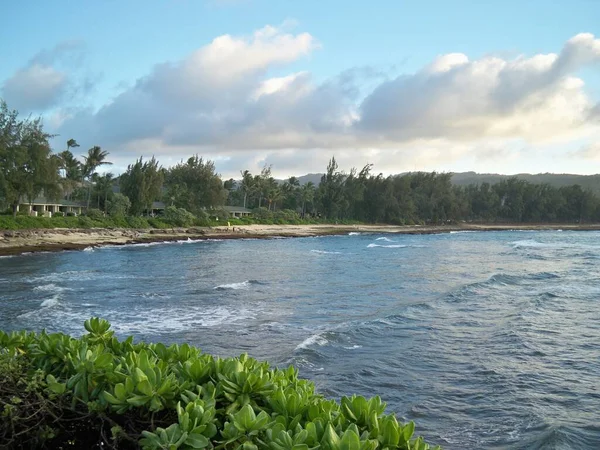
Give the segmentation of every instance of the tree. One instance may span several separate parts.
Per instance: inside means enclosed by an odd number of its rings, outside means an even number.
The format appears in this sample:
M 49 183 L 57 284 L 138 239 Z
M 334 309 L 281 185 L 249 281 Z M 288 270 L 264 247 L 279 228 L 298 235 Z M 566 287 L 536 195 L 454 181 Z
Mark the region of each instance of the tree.
M 224 188 L 220 177 L 215 171 L 215 167 L 212 161 L 205 161 L 197 155 L 188 159 L 186 163 L 182 162 L 169 169 L 166 182 L 167 186 L 167 200 L 174 206 L 185 209 L 197 215 L 205 208 L 212 208 L 223 206 L 227 197 L 227 192 Z
M 49 142 L 50 135 L 44 132 L 41 118 L 18 120 L 18 111 L 10 111 L 3 100 L 0 104 L 0 195 L 11 207 L 13 216 L 17 215 L 19 203 L 26 197 L 30 202 L 38 195 L 43 192 L 50 198 L 58 198 L 60 190 L 59 177 L 60 159 L 52 155 Z
M 94 146 L 88 150 L 88 154 L 83 156 L 84 162 L 82 173 L 82 183 L 85 178 L 87 178 L 89 182 L 88 190 L 87 203 L 87 208 L 89 208 L 90 199 L 91 191 L 92 177 L 96 172 L 97 168 L 103 165 L 112 165 L 112 162 L 106 161 L 106 157 L 110 154 L 106 151 L 103 151 L 100 146 Z
M 117 217 L 122 217 L 126 216 L 129 210 L 131 203 L 128 197 L 119 193 L 113 195 L 112 200 L 107 201 L 107 211 L 110 216 Z
M 240 188 L 242 191 L 244 196 L 243 199 L 243 207 L 246 208 L 248 195 L 251 191 L 253 186 L 253 178 L 251 174 L 248 170 L 243 170 L 245 171 L 240 171 L 242 178 Z
M 306 184 L 300 187 L 300 196 L 302 204 L 302 217 L 304 217 L 306 210 L 307 205 L 313 202 L 315 194 L 315 188 L 313 182 L 307 182 Z
M 97 174 L 95 176 L 95 194 L 97 198 L 97 205 L 98 209 L 101 209 L 107 212 L 107 203 L 108 199 L 112 196 L 113 192 L 114 176 L 112 173 L 107 173 L 101 176 Z
M 142 157 L 134 164 L 128 166 L 127 172 L 122 175 L 120 179 L 120 187 L 123 194 L 128 196 L 131 202 L 130 214 L 134 215 L 139 215 L 152 209 L 152 203 L 160 198 L 164 179 L 164 173 L 157 160 L 153 156 L 150 161 L 143 162 Z
M 338 171 L 338 165 L 334 157 L 332 157 L 328 164 L 326 173 L 322 176 L 318 191 L 318 196 L 321 208 L 323 213 L 326 218 L 331 219 L 338 218 L 340 212 L 343 206 L 342 204 L 343 198 L 343 184 L 344 174 Z

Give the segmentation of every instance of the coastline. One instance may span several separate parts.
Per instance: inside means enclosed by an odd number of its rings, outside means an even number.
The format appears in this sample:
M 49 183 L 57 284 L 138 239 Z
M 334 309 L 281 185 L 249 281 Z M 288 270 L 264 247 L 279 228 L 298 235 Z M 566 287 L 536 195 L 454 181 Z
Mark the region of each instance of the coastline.
M 174 241 L 192 239 L 196 240 L 211 239 L 264 239 L 288 237 L 307 237 L 346 234 L 353 232 L 362 233 L 436 234 L 460 231 L 555 230 L 584 231 L 600 231 L 600 224 L 581 225 L 577 224 L 486 224 L 465 224 L 455 225 L 427 226 L 420 225 L 408 226 L 382 225 L 249 225 L 230 227 L 205 227 L 140 230 L 130 229 L 45 229 L 23 230 L 0 230 L 0 256 L 9 256 L 35 252 L 52 252 L 72 250 L 82 250 L 88 247 Z

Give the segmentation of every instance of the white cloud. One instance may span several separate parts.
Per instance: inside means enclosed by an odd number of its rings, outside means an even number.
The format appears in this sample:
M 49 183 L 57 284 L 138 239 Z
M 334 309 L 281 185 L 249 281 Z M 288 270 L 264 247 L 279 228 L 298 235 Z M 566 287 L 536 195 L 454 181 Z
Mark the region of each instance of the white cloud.
M 42 112 L 58 105 L 68 96 L 75 96 L 79 91 L 89 89 L 89 80 L 81 80 L 77 82 L 73 79 L 73 69 L 80 66 L 83 58 L 82 45 L 76 41 L 65 41 L 50 49 L 42 50 L 31 59 L 26 66 L 22 67 L 2 83 L 1 92 L 3 98 L 11 108 L 24 112 Z
M 267 26 L 246 37 L 222 35 L 179 61 L 162 63 L 96 112 L 86 110 L 62 116 L 61 134 L 77 137 L 104 146 L 111 152 L 155 154 L 166 161 L 196 153 L 219 159 L 228 167 L 236 162 L 258 164 L 270 161 L 285 167 L 301 162 L 309 166 L 326 161 L 334 151 L 344 160 L 362 165 L 366 156 L 395 167 L 413 170 L 413 166 L 431 168 L 468 157 L 478 161 L 497 158 L 503 145 L 516 141 L 542 145 L 589 136 L 598 130 L 598 107 L 586 92 L 584 81 L 576 75 L 580 69 L 600 62 L 600 40 L 589 34 L 580 34 L 568 40 L 559 53 L 522 56 L 512 59 L 490 56 L 471 60 L 463 53 L 440 55 L 416 72 L 388 80 L 375 70 L 353 69 L 318 84 L 307 70 L 274 77 L 273 70 L 307 57 L 321 46 L 308 32 L 295 34 L 281 27 Z
M 35 63 L 19 70 L 11 77 L 4 82 L 2 90 L 3 96 L 6 102 L 12 107 L 19 110 L 32 111 L 44 110 L 56 104 L 64 92 L 67 82 L 67 74 L 58 71 L 52 67 Z
M 572 73 L 588 64 L 600 62 L 600 40 L 588 34 L 580 34 L 569 40 L 559 54 L 523 56 L 510 61 L 490 56 L 472 62 L 463 54 L 442 55 L 421 71 L 409 76 L 403 76 L 379 86 L 360 106 L 361 120 L 357 125 L 367 136 L 382 141 L 400 142 L 420 138 L 450 138 L 454 140 L 471 140 L 483 137 L 520 137 L 533 141 L 552 139 L 562 134 L 568 134 L 588 125 L 588 118 L 593 105 L 584 90 L 584 83 Z

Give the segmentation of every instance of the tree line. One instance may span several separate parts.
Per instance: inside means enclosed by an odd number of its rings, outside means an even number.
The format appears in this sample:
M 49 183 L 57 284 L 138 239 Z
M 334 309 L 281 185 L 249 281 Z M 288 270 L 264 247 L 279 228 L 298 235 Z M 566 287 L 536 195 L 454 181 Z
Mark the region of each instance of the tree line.
M 138 158 L 119 177 L 109 173 L 99 174 L 97 169 L 110 164 L 109 153 L 98 146 L 93 146 L 79 158 L 73 152 L 80 146 L 75 139 L 69 139 L 64 150 L 54 153 L 48 141 L 53 137 L 44 131 L 41 119 L 19 119 L 17 111 L 10 111 L 4 102 L 0 102 L 0 206 L 16 215 L 20 203 L 30 203 L 42 193 L 48 199 L 78 201 L 88 208 L 111 214 L 139 216 L 152 213 L 154 201 L 162 201 L 166 206 L 201 217 L 226 205 L 244 207 L 254 211 L 255 217 L 266 218 L 285 210 L 288 218 L 320 218 L 327 221 L 357 221 L 371 223 L 410 224 L 420 223 L 435 224 L 463 221 L 528 223 L 559 222 L 600 222 L 600 198 L 591 191 L 578 185 L 555 187 L 548 184 L 537 184 L 510 177 L 494 184 L 482 183 L 463 186 L 452 185 L 452 173 L 419 172 L 388 176 L 372 174 L 373 165 L 368 164 L 359 170 L 354 168 L 347 172 L 340 170 L 335 158 L 331 159 L 319 184 L 301 184 L 296 176 L 280 182 L 273 177 L 270 166 L 264 166 L 260 173 L 254 175 L 248 170 L 241 171 L 239 179 L 222 180 L 213 162 L 196 155 L 169 168 L 162 167 L 156 158 Z

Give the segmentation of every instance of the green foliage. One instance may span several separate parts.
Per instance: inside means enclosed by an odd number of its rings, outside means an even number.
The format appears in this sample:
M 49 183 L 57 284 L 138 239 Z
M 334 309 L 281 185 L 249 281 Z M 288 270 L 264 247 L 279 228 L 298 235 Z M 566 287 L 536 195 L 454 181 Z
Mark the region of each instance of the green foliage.
M 0 196 L 4 203 L 11 206 L 13 214 L 16 216 L 19 204 L 25 199 L 30 201 L 43 192 L 50 198 L 59 196 L 59 176 L 58 172 L 61 162 L 59 157 L 51 154 L 49 142 L 50 135 L 44 132 L 41 118 L 19 120 L 17 111 L 10 111 L 5 102 L 0 100 Z
M 94 220 L 101 221 L 104 217 L 104 213 L 98 209 L 92 208 L 90 208 L 90 209 L 86 211 L 85 215 L 91 219 Z
M 121 192 L 129 198 L 131 202 L 130 214 L 135 215 L 139 215 L 146 211 L 150 210 L 154 201 L 159 200 L 164 179 L 164 173 L 157 160 L 153 157 L 148 161 L 144 162 L 141 156 L 133 165 L 129 165 L 126 172 L 120 178 L 120 182 Z
M 299 378 L 296 368 L 274 369 L 245 355 L 224 359 L 204 354 L 187 344 L 166 346 L 162 344 L 134 343 L 132 338 L 121 341 L 115 338 L 108 322 L 97 317 L 84 322 L 87 333 L 78 340 L 59 333 L 0 332 L 0 398 L 5 408 L 0 413 L 10 419 L 0 422 L 0 444 L 14 442 L 16 432 L 36 426 L 37 433 L 30 436 L 30 448 L 68 436 L 69 418 L 74 414 L 87 417 L 100 428 L 95 437 L 97 443 L 105 439 L 101 424 L 108 422 L 112 437 L 147 449 L 304 450 L 366 450 L 389 449 L 426 450 L 430 448 L 421 438 L 413 438 L 414 423 L 400 424 L 394 415 L 385 414 L 385 405 L 378 396 L 367 400 L 362 396 L 342 397 L 341 402 L 326 399 L 315 392 L 313 383 Z M 39 408 L 43 421 L 28 422 L 27 418 Z M 20 385 L 33 387 L 20 392 L 15 390 Z
M 186 210 L 182 208 L 178 208 L 174 206 L 170 206 L 165 209 L 164 220 L 168 223 L 174 226 L 183 227 L 188 227 L 194 224 L 196 218 L 193 214 Z
M 196 215 L 204 208 L 212 208 L 224 205 L 227 194 L 220 177 L 215 171 L 215 167 L 213 161 L 205 161 L 196 155 L 190 158 L 184 163 L 182 162 L 169 169 L 166 176 L 167 192 L 165 196 L 165 203 L 190 211 Z
M 128 197 L 122 194 L 114 194 L 112 200 L 107 201 L 107 210 L 110 216 L 119 217 L 124 217 L 128 212 L 131 206 L 131 203 Z
M 87 216 L 68 216 L 64 217 L 58 216 L 54 216 L 51 218 L 22 215 L 15 217 L 7 215 L 0 215 L 0 230 L 48 229 L 59 228 L 130 228 L 145 229 L 152 228 L 163 229 L 172 227 L 172 225 L 159 218 L 147 218 L 127 216 L 120 216 L 104 217 L 95 215 L 94 218 Z

